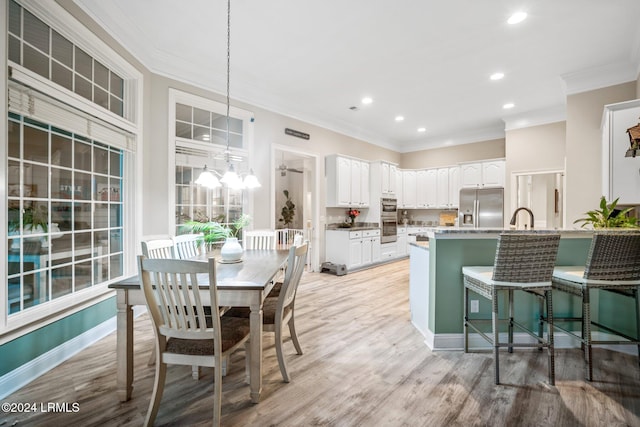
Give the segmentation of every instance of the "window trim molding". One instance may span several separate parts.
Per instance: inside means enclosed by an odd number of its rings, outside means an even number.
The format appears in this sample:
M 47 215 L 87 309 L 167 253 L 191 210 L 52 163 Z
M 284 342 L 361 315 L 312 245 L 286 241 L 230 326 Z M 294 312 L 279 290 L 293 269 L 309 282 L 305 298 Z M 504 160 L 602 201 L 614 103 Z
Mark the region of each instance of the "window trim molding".
M 175 192 L 176 184 L 175 172 L 176 164 L 176 148 L 180 143 L 181 138 L 175 137 L 176 107 L 176 102 L 210 111 L 220 112 L 226 116 L 226 104 L 222 102 L 169 87 L 167 115 L 168 131 L 168 162 L 167 167 L 169 172 L 168 183 L 168 198 L 170 205 L 168 222 L 170 230 L 175 230 L 176 226 L 175 216 L 176 202 L 176 196 Z M 230 105 L 229 112 L 230 117 L 238 118 L 243 120 L 243 149 L 231 148 L 231 152 L 236 152 L 246 155 L 248 168 L 252 168 L 252 160 L 250 154 L 253 150 L 254 130 L 253 124 L 255 117 L 253 112 Z M 193 165 L 203 166 L 209 159 L 213 159 L 213 154 L 220 151 L 223 146 L 211 143 L 202 143 L 190 141 L 185 141 L 184 146 L 193 146 L 208 152 L 209 156 L 201 162 Z M 247 207 L 245 212 L 253 216 L 253 197 L 244 195 L 243 202 Z
M 13 0 L 77 46 L 121 76 L 125 82 L 123 101 L 123 118 L 65 89 L 53 82 L 8 60 L 8 19 L 0 19 L 0 58 L 4 67 L 10 67 L 10 78 L 41 92 L 57 100 L 68 104 L 80 112 L 91 114 L 113 125 L 133 134 L 132 151 L 126 151 L 123 168 L 123 195 L 125 202 L 123 206 L 123 277 L 129 277 L 136 274 L 136 244 L 141 233 L 139 226 L 142 222 L 142 212 L 137 208 L 143 192 L 141 187 L 143 163 L 141 144 L 143 140 L 143 98 L 144 77 L 142 72 L 108 45 L 56 2 L 45 2 L 34 0 Z M 0 345 L 89 307 L 114 296 L 114 291 L 107 286 L 118 279 L 112 279 L 94 287 L 37 306 L 9 316 L 7 302 L 7 286 L 0 286 L 0 341 Z M 7 153 L 5 148 L 0 154 L 0 200 L 7 200 Z M 0 209 L 0 235 L 5 237 L 0 246 L 7 254 L 7 211 Z M 6 137 L 9 107 L 4 101 L 1 107 L 0 133 Z M 0 80 L 0 92 L 6 100 L 8 96 L 8 78 Z M 0 276 L 6 281 L 8 273 L 6 261 L 0 264 Z M 0 7 L 8 17 L 9 0 L 0 0 Z

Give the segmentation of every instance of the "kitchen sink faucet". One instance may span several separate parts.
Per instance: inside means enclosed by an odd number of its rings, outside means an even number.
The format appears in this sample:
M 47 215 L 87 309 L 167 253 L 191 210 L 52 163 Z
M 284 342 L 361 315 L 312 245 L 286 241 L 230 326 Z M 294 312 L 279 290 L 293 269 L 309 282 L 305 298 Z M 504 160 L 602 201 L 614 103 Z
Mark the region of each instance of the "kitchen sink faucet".
M 516 223 L 517 215 L 520 210 L 525 210 L 529 213 L 530 219 L 530 228 L 534 230 L 534 215 L 532 211 L 529 208 L 525 207 L 518 207 L 514 212 L 512 216 L 510 221 L 510 225 L 515 227 Z M 526 223 L 525 225 L 525 230 L 526 228 Z

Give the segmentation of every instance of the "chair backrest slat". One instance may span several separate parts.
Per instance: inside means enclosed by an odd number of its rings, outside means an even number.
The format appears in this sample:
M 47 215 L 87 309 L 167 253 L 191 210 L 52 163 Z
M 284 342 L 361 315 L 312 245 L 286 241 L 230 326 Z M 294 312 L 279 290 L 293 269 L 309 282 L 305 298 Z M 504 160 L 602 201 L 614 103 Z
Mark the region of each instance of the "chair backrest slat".
M 560 235 L 556 233 L 528 233 L 515 232 L 511 233 L 503 233 L 499 236 L 497 249 L 494 264 L 493 279 L 499 281 L 522 283 L 534 283 L 551 281 L 559 244 Z
M 212 257 L 208 262 L 170 259 L 148 259 L 141 255 L 138 259 L 140 275 L 147 305 L 158 333 L 165 336 L 189 339 L 214 339 L 214 331 L 220 331 L 220 321 L 217 310 L 213 309 L 210 321 L 208 322 L 204 302 L 200 293 L 199 285 L 202 275 L 207 275 L 209 283 L 209 296 L 210 302 L 207 306 L 218 307 L 217 288 L 215 274 L 215 261 Z
M 150 259 L 156 259 L 160 258 L 165 259 L 174 258 L 173 241 L 171 238 L 165 238 L 161 239 L 146 240 L 142 241 L 142 254 L 146 257 Z
M 280 299 L 279 306 L 286 307 L 290 305 L 295 298 L 298 286 L 306 264 L 306 259 L 308 251 L 308 243 L 298 246 L 293 246 L 289 249 L 289 253 L 285 275 L 279 297 Z
M 640 280 L 640 232 L 623 230 L 617 231 L 610 230 L 606 231 L 597 231 L 594 233 L 587 260 L 584 274 L 584 278 L 589 279 L 618 280 Z
M 184 234 L 173 237 L 174 249 L 174 254 L 177 259 L 192 259 L 203 254 L 204 248 L 204 234 L 200 233 L 198 234 Z
M 243 245 L 244 243 L 244 249 L 273 250 L 276 246 L 276 235 L 275 230 L 252 230 L 250 231 L 245 231 Z

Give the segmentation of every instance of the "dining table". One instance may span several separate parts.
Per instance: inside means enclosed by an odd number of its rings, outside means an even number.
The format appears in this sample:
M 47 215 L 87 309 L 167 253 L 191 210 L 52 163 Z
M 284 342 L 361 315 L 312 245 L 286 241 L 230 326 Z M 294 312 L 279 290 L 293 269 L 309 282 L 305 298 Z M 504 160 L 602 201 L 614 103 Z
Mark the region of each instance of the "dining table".
M 286 263 L 289 250 L 245 250 L 240 262 L 225 263 L 216 262 L 216 279 L 218 291 L 218 302 L 221 307 L 248 307 L 250 311 L 250 337 L 249 348 L 250 356 L 249 377 L 251 402 L 259 403 L 262 386 L 262 329 L 263 317 L 262 304 L 273 286 L 274 278 Z M 135 275 L 122 279 L 108 286 L 116 291 L 117 315 L 117 392 L 121 401 L 129 401 L 133 388 L 134 321 L 133 306 L 146 304 L 139 277 Z M 210 254 L 194 258 L 206 262 Z

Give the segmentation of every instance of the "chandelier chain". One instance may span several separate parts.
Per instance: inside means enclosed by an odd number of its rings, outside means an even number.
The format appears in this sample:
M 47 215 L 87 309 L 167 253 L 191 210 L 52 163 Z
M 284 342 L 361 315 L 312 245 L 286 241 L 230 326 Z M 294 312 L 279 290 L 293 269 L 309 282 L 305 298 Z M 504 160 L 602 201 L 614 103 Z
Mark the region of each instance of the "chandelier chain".
M 230 115 L 230 6 L 231 0 L 228 0 L 227 9 L 227 61 L 226 100 L 226 137 L 227 147 L 226 151 L 227 163 L 229 162 L 229 147 L 230 143 L 229 139 Z

